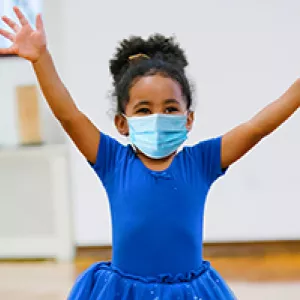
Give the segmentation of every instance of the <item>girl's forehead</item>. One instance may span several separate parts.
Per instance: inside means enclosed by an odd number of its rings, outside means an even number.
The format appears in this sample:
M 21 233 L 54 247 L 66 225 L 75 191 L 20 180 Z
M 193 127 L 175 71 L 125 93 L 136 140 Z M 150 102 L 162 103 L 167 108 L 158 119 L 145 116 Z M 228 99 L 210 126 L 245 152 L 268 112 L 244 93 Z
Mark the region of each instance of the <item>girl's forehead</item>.
M 132 86 L 129 93 L 129 103 L 133 104 L 137 101 L 145 100 L 149 102 L 153 102 L 157 103 L 164 102 L 169 99 L 174 99 L 178 101 L 182 100 L 183 102 L 183 97 L 181 88 L 179 84 L 171 78 L 165 77 L 161 75 L 154 75 L 150 76 L 140 77 Z

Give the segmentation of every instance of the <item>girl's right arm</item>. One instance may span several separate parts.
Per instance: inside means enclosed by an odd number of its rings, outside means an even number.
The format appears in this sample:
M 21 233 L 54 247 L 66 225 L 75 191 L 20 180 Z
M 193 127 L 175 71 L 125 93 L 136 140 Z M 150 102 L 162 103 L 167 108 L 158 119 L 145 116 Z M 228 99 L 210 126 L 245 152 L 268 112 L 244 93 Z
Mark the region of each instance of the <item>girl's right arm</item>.
M 43 93 L 53 113 L 59 121 L 67 133 L 87 160 L 94 164 L 96 161 L 98 147 L 100 140 L 100 132 L 92 123 L 76 106 L 71 96 L 59 77 L 55 69 L 55 67 L 49 52 L 46 50 L 36 62 L 32 63 Z
M 100 140 L 100 132 L 91 122 L 76 106 L 71 96 L 59 77 L 50 54 L 47 49 L 46 44 L 46 39 L 42 20 L 40 15 L 37 16 L 36 26 L 36 30 L 32 29 L 28 21 L 16 6 L 14 10 L 19 20 L 21 25 L 19 25 L 7 17 L 2 18 L 5 23 L 14 31 L 14 34 L 0 28 L 0 34 L 14 43 L 11 47 L 6 49 L 0 49 L 0 54 L 14 54 L 31 61 L 43 93 L 54 115 L 59 121 L 67 133 L 87 160 L 94 164 L 96 161 L 98 147 Z

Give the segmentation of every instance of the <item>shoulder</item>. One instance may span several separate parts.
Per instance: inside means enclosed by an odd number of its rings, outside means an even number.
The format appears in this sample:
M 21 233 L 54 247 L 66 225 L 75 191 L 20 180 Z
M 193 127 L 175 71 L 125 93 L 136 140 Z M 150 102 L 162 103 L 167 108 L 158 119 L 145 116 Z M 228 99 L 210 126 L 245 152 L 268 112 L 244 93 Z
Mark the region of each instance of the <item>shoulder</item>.
M 219 177 L 225 174 L 226 169 L 222 169 L 221 164 L 221 158 L 222 136 L 218 136 L 210 139 L 203 140 L 192 146 L 187 146 L 183 148 L 182 154 L 186 163 L 191 168 L 197 168 L 207 179 L 210 184 L 216 180 Z
M 101 132 L 101 136 L 98 148 L 98 156 L 101 156 L 105 154 L 108 156 L 114 156 L 119 159 L 121 155 L 122 156 L 129 154 L 133 151 L 131 146 L 127 144 L 124 144 L 120 142 L 116 139 L 107 134 Z
M 125 145 L 121 143 L 114 138 L 106 134 L 101 132 L 100 143 L 99 141 L 96 163 L 94 164 L 90 164 L 102 181 L 105 182 L 115 171 L 118 168 L 122 165 L 134 154 L 131 145 Z
M 216 153 L 220 152 L 221 148 L 222 140 L 222 136 L 217 136 L 219 137 L 215 137 L 207 139 L 202 140 L 197 143 L 196 144 L 183 147 L 182 152 L 186 155 L 195 156 L 204 155 L 212 152 L 216 152 Z

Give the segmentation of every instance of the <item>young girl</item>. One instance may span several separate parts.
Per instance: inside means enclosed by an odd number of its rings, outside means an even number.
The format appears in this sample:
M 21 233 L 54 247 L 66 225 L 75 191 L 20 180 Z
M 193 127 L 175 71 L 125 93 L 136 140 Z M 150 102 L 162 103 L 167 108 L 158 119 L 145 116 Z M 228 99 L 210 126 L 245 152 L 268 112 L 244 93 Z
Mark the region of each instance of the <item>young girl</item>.
M 147 300 L 180 299 L 234 299 L 235 297 L 217 272 L 202 257 L 202 229 L 204 205 L 207 194 L 214 181 L 225 173 L 226 169 L 266 136 L 272 132 L 298 109 L 300 104 L 300 79 L 296 81 L 283 96 L 265 108 L 253 118 L 222 136 L 201 142 L 192 147 L 184 147 L 181 152 L 176 151 L 184 142 L 193 125 L 194 115 L 191 110 L 192 100 L 191 88 L 185 74 L 187 63 L 184 53 L 173 40 L 156 34 L 147 40 L 136 37 L 125 40 L 121 43 L 114 58 L 110 62 L 110 68 L 113 78 L 117 109 L 115 124 L 121 135 L 129 136 L 132 145 L 124 146 L 97 129 L 77 107 L 58 76 L 47 48 L 45 35 L 41 17 L 37 15 L 36 30 L 33 30 L 18 8 L 14 8 L 21 25 L 4 16 L 3 20 L 15 33 L 1 29 L 0 34 L 13 42 L 11 48 L 0 50 L 1 54 L 16 54 L 30 61 L 35 71 L 46 99 L 54 114 L 100 178 L 107 192 L 110 204 L 113 230 L 113 255 L 112 262 L 96 263 L 79 277 L 69 297 L 70 300 L 82 300 L 143 299 Z

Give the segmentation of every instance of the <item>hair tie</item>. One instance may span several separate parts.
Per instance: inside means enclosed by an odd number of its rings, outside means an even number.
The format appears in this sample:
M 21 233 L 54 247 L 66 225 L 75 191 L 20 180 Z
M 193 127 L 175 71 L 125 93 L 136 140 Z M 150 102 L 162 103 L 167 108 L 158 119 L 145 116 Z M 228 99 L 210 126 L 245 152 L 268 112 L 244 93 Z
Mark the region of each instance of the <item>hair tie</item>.
M 142 53 L 138 53 L 140 54 L 137 54 L 129 56 L 129 58 L 127 58 L 131 61 L 134 60 L 138 58 L 142 58 L 149 59 L 151 58 L 147 55 Z

